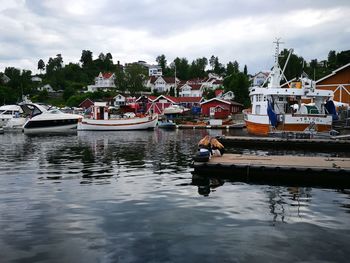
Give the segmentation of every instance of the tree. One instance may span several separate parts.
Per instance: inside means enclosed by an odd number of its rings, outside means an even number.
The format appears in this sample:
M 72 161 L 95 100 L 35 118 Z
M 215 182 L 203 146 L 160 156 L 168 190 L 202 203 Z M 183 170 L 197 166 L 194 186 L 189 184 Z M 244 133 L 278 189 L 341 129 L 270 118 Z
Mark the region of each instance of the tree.
M 231 75 L 224 80 L 225 91 L 233 91 L 235 95 L 235 101 L 242 103 L 247 108 L 250 104 L 249 93 L 249 89 L 250 83 L 248 78 L 244 73 L 240 72 Z
M 190 78 L 203 78 L 207 76 L 205 69 L 208 64 L 208 62 L 207 58 L 203 57 L 204 58 L 198 58 L 192 62 L 191 66 L 190 67 Z
M 243 73 L 246 75 L 248 75 L 247 65 L 244 65 L 244 69 Z
M 331 68 L 334 69 L 336 68 L 337 60 L 337 58 L 336 51 L 332 50 L 330 52 L 329 50 L 328 57 L 328 63 Z
M 190 67 L 186 58 L 181 58 L 181 59 L 177 57 L 172 64 L 172 74 L 174 77 L 175 66 L 176 68 L 176 76 L 180 79 L 186 80 L 189 79 L 189 71 Z
M 303 64 L 304 58 L 300 57 L 295 54 L 291 54 L 287 65 L 285 69 L 284 74 L 287 80 L 290 80 L 297 77 L 300 77 L 303 71 Z M 285 49 L 281 51 L 279 58 L 279 64 L 281 67 L 283 69 L 287 60 L 290 51 L 286 49 Z M 316 62 L 315 66 L 317 66 L 317 60 Z
M 239 63 L 235 60 L 233 63 L 234 73 L 238 73 L 239 71 Z
M 219 75 L 223 73 L 224 73 L 225 70 L 221 63 L 219 61 L 218 57 L 215 57 L 214 64 L 214 73 L 218 74 Z
M 82 53 L 80 61 L 82 63 L 82 67 L 84 68 L 88 68 L 92 63 L 93 59 L 92 56 L 92 52 L 88 50 L 83 50 Z
M 167 65 L 167 61 L 165 55 L 163 54 L 158 56 L 157 56 L 156 60 L 158 64 L 162 69 L 163 75 L 166 70 Z
M 175 96 L 175 88 L 174 87 L 170 87 L 169 94 L 171 96 Z
M 127 88 L 130 92 L 132 94 L 134 94 L 139 91 L 145 90 L 144 83 L 148 74 L 147 70 L 143 66 L 136 63 L 131 63 L 133 64 L 129 64 L 125 69 L 125 72 Z
M 214 70 L 216 59 L 217 58 L 213 55 L 212 55 L 209 60 L 209 63 L 212 68 L 212 70 Z
M 37 67 L 39 71 L 40 69 L 40 73 L 42 73 L 42 72 L 45 68 L 45 63 L 41 58 L 38 62 L 38 67 Z
M 50 57 L 48 62 L 46 66 L 46 74 L 50 76 L 55 71 L 59 71 L 63 66 L 63 59 L 61 55 L 62 54 L 57 54 L 55 58 L 52 58 Z
M 228 76 L 234 73 L 235 73 L 235 69 L 233 63 L 231 62 L 229 62 L 226 67 L 226 75 Z

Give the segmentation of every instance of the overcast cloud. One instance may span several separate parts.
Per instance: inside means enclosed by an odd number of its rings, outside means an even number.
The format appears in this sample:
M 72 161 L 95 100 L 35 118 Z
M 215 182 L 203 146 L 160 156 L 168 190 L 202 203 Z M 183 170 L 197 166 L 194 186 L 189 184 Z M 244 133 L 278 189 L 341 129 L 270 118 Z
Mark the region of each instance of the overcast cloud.
M 185 57 L 190 61 L 199 57 L 218 56 L 221 63 L 237 60 L 242 68 L 246 64 L 250 73 L 269 68 L 272 64 L 273 42 L 276 37 L 280 37 L 285 43 L 281 48 L 294 48 L 296 54 L 308 60 L 314 59 L 326 59 L 330 50 L 342 51 L 350 49 L 350 0 L 271 0 L 267 1 L 249 0 L 189 0 L 101 0 L 97 1 L 79 0 L 0 0 L 0 72 L 8 66 L 31 70 L 36 73 L 38 59 L 43 59 L 46 63 L 49 58 L 61 53 L 65 63 L 79 61 L 82 50 L 91 50 L 95 58 L 101 53 L 111 53 L 115 63 L 119 60 L 122 64 L 140 60 L 155 64 L 155 57 L 164 53 L 169 63 L 176 57 Z

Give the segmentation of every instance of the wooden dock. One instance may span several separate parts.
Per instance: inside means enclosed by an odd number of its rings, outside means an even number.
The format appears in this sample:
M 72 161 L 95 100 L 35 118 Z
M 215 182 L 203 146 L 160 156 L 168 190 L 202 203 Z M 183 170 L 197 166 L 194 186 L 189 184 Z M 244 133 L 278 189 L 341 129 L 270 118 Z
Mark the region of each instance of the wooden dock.
M 207 162 L 193 162 L 194 174 L 227 178 L 238 181 L 264 183 L 298 185 L 334 186 L 344 188 L 350 187 L 350 158 L 316 157 L 295 156 L 291 155 L 277 156 L 263 156 L 235 154 L 226 154 L 221 157 L 213 157 Z
M 175 127 L 178 129 L 228 129 L 226 130 L 233 129 L 242 129 L 246 126 L 245 125 L 244 123 L 235 123 L 237 124 L 225 125 L 198 125 L 184 124 L 180 124 Z
M 233 136 L 227 136 L 219 138 L 220 142 L 226 147 L 260 148 L 272 149 L 295 150 L 315 150 L 323 152 L 327 152 L 331 151 L 338 152 L 336 151 L 350 152 L 350 140 L 346 140 L 342 137 L 331 139 L 290 139 L 286 138 L 264 137 Z

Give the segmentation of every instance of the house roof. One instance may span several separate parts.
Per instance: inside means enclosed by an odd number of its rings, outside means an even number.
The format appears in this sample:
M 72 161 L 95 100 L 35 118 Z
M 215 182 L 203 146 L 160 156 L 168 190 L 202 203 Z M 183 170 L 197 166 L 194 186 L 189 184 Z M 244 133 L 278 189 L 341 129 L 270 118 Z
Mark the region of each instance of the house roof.
M 224 82 L 220 80 L 216 80 L 212 83 L 218 85 L 222 85 L 223 83 Z
M 155 96 L 149 95 L 145 96 L 147 95 L 143 95 L 139 97 L 134 101 L 137 102 L 143 97 L 145 97 L 150 101 L 152 102 L 156 99 L 158 98 Z
M 200 90 L 202 86 L 202 84 L 187 84 L 189 83 L 185 84 L 179 87 L 179 89 L 182 89 L 187 86 L 191 88 L 191 90 Z
M 201 105 L 211 102 L 215 100 L 222 103 L 230 105 L 235 105 L 242 106 L 244 105 L 237 102 L 232 101 L 228 101 L 221 99 L 217 98 L 213 98 L 211 99 L 210 99 L 199 104 L 201 104 Z
M 94 103 L 91 99 L 87 98 L 79 104 L 79 107 L 86 102 L 90 102 L 93 106 Z
M 151 76 L 149 80 L 151 84 L 154 84 L 155 82 L 159 77 L 153 76 Z
M 213 92 L 215 92 L 215 96 L 218 97 L 218 96 L 223 94 L 224 91 L 222 89 L 218 89 Z
M 320 82 L 334 75 L 338 72 L 350 66 L 350 63 L 347 64 L 333 71 L 332 72 L 332 73 L 316 81 L 316 85 L 319 81 Z
M 102 75 L 104 79 L 108 79 L 112 77 L 113 75 L 113 73 L 109 72 L 105 72 L 107 73 L 102 73 Z
M 163 77 L 164 81 L 168 84 L 171 83 L 169 84 L 174 83 L 175 83 L 175 77 Z M 178 80 L 177 81 L 178 83 Z

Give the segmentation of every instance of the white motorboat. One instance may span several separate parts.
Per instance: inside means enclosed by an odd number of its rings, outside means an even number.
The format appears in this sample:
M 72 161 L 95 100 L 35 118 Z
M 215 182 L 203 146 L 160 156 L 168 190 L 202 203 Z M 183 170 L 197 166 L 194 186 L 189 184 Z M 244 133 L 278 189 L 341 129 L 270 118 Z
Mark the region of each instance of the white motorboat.
M 78 124 L 78 130 L 84 130 L 107 131 L 134 130 L 138 130 L 153 129 L 156 127 L 158 120 L 158 115 L 154 114 L 141 116 L 137 116 L 133 113 L 126 113 L 119 117 L 115 116 L 110 116 L 108 108 L 107 103 L 103 102 L 96 102 L 92 108 L 92 114 L 91 118 L 83 118 Z
M 16 117 L 20 117 L 19 116 L 22 112 L 21 107 L 17 105 L 5 105 L 0 107 L 0 127 L 5 126 L 9 120 L 10 120 Z
M 64 113 L 57 109 L 47 109 L 42 105 L 37 104 L 33 103 L 25 103 L 20 105 L 23 111 L 28 117 L 23 125 L 23 129 L 24 133 L 38 133 L 47 132 L 51 133 L 62 132 L 66 132 L 77 128 L 78 121 L 82 119 L 81 115 L 72 114 Z
M 333 96 L 333 92 L 329 90 L 322 90 L 316 89 L 315 82 L 305 77 L 301 77 L 299 81 L 290 84 L 288 82 L 282 87 L 281 82 L 286 65 L 281 69 L 278 63 L 279 47 L 279 41 L 276 41 L 275 64 L 267 80 L 268 84 L 267 87 L 262 86 L 251 87 L 249 96 L 251 97 L 252 108 L 243 111 L 247 129 L 250 134 L 259 135 L 265 135 L 276 132 L 306 132 L 310 131 L 317 132 L 330 132 L 332 128 L 332 123 L 333 119 L 336 115 L 334 104 L 331 100 Z M 288 58 L 286 64 L 288 63 Z

